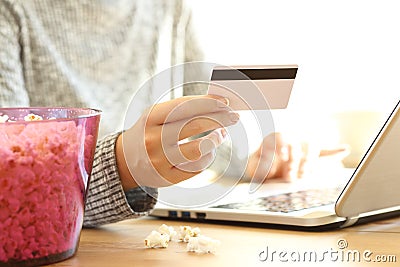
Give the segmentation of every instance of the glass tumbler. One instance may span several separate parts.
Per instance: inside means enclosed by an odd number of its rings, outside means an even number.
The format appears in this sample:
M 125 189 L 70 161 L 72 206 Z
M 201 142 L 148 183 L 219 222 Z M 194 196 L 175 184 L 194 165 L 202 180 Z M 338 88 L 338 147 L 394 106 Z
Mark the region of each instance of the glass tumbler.
M 0 108 L 0 266 L 36 266 L 57 262 L 73 256 L 77 250 L 82 226 L 86 195 L 89 183 L 95 149 L 96 145 L 101 111 L 87 108 L 39 108 Z

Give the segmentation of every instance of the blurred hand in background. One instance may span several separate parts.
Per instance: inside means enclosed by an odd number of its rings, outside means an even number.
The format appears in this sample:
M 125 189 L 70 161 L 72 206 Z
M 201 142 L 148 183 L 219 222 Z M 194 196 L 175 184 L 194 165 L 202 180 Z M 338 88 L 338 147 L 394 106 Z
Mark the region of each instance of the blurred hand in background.
M 272 133 L 264 138 L 258 149 L 249 157 L 249 161 L 246 170 L 246 176 L 251 178 L 258 182 L 264 182 L 274 178 L 280 178 L 286 181 L 290 181 L 311 175 L 317 170 L 323 168 L 338 168 L 343 167 L 342 160 L 349 152 L 347 145 L 342 145 L 331 148 L 324 148 L 309 141 L 292 141 L 288 139 L 281 133 Z

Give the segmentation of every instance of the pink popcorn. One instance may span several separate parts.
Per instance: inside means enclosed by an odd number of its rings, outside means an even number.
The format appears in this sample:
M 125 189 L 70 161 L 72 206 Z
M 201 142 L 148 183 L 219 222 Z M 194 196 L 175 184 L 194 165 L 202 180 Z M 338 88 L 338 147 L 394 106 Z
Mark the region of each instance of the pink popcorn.
M 79 240 L 80 230 L 82 226 L 86 188 L 91 169 L 97 133 L 98 117 L 79 118 L 68 120 L 48 120 L 40 121 L 43 117 L 32 114 L 27 114 L 24 119 L 30 122 L 14 122 L 6 121 L 0 124 L 0 267 L 4 264 L 17 265 L 21 264 L 25 266 L 46 264 L 64 259 L 71 256 L 75 253 Z M 94 120 L 93 128 L 83 127 L 77 120 Z

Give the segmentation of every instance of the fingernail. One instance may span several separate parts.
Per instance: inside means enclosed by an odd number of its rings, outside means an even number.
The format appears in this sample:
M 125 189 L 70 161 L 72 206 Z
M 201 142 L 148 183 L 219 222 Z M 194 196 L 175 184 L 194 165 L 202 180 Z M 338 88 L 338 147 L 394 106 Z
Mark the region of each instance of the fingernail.
M 239 119 L 240 118 L 238 113 L 233 112 L 231 113 L 230 114 L 230 118 L 232 122 L 236 123 Z
M 219 142 L 222 143 L 227 139 L 227 133 L 225 129 L 224 128 L 220 128 L 218 132 L 219 132 Z
M 221 108 L 227 108 L 225 107 L 229 106 L 229 99 L 227 98 L 221 98 L 217 100 L 217 106 Z
M 221 128 L 221 131 L 220 129 L 222 137 L 225 138 L 227 134 L 226 130 L 223 128 Z
M 282 159 L 282 160 L 286 161 L 289 160 L 289 150 L 288 146 L 285 145 L 284 147 L 283 145 L 279 152 Z

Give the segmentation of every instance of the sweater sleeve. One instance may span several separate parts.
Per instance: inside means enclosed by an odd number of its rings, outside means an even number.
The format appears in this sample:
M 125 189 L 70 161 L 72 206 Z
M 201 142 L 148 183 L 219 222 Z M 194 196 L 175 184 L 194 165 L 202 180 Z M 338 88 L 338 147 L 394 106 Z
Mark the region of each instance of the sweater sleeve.
M 136 218 L 142 216 L 147 215 L 154 206 L 156 202 L 157 193 L 157 189 L 148 187 L 144 188 L 138 187 L 124 193 L 118 172 L 115 155 L 115 144 L 119 133 L 110 135 L 99 141 L 96 149 L 90 183 L 86 201 L 86 207 L 84 219 L 84 227 L 93 227 L 122 220 Z
M 21 59 L 21 54 L 23 54 L 23 50 L 20 45 L 21 31 L 24 29 L 23 25 L 18 18 L 18 8 L 10 4 L 6 1 L 1 1 L 0 4 L 0 107 L 21 106 L 29 106 L 29 100 L 27 92 L 25 88 L 22 62 Z

